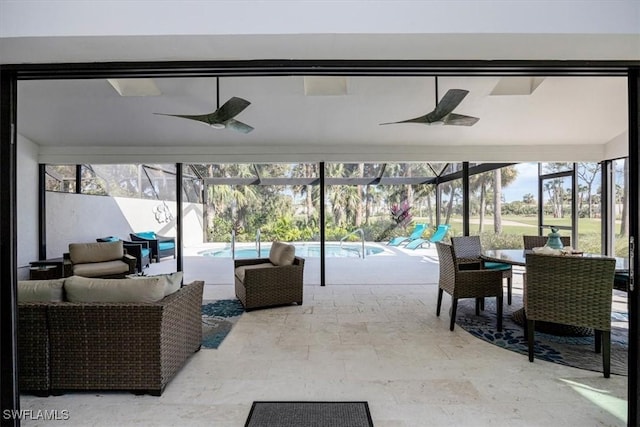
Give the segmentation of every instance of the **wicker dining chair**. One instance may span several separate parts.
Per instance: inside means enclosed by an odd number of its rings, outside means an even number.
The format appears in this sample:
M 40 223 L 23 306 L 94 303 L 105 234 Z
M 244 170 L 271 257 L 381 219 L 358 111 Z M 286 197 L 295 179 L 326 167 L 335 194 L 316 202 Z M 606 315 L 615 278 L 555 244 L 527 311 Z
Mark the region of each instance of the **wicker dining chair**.
M 507 303 L 511 306 L 512 300 L 512 280 L 513 270 L 510 264 L 495 262 L 483 261 L 481 257 L 482 250 L 481 241 L 479 236 L 458 236 L 456 237 L 451 237 L 451 243 L 453 247 L 456 262 L 461 270 L 476 269 L 483 269 L 501 271 L 503 279 L 507 278 Z
M 436 246 L 439 259 L 439 284 L 436 316 L 440 315 L 443 292 L 446 291 L 452 298 L 450 325 L 450 331 L 454 330 L 458 299 L 467 298 L 473 298 L 496 297 L 497 330 L 502 332 L 503 295 L 502 272 L 492 270 L 460 270 L 454 259 L 453 246 L 437 242 Z M 476 301 L 476 313 L 478 310 L 478 305 Z
M 537 247 L 541 247 L 545 246 L 548 238 L 547 236 L 527 235 L 523 235 L 524 250 L 531 249 Z M 560 239 L 564 247 L 565 246 L 571 246 L 571 240 L 570 236 L 561 236 Z
M 594 329 L 595 335 L 595 353 L 602 353 L 604 378 L 610 378 L 611 320 L 612 293 L 615 271 L 615 260 L 611 258 L 604 258 L 572 256 L 559 256 L 535 254 L 526 254 L 527 281 L 524 302 L 529 361 L 534 362 L 535 321 L 541 321 Z

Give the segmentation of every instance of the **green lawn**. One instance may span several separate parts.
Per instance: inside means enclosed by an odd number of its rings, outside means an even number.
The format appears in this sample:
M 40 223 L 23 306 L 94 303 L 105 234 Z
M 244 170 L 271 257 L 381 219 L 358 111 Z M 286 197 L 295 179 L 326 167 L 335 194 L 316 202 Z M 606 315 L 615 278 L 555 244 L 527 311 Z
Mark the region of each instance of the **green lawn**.
M 493 217 L 484 217 L 484 230 L 481 236 L 484 248 L 493 248 L 522 247 L 522 235 L 538 235 L 537 224 L 538 220 L 536 216 L 522 216 L 508 215 L 502 217 L 503 231 L 501 235 L 495 235 L 493 229 Z M 600 218 L 581 218 L 578 222 L 578 247 L 585 252 L 601 252 L 601 223 Z M 453 216 L 450 221 L 451 227 L 450 235 L 462 235 L 462 218 L 458 216 Z M 546 220 L 549 225 L 570 226 L 571 218 L 551 218 Z M 479 217 L 470 217 L 470 234 L 478 234 Z M 617 241 L 616 254 L 624 256 L 626 250 L 626 241 Z M 560 235 L 571 235 L 571 230 L 560 230 Z M 546 228 L 542 234 L 546 234 L 551 231 Z M 425 219 L 414 218 L 415 221 L 420 221 Z

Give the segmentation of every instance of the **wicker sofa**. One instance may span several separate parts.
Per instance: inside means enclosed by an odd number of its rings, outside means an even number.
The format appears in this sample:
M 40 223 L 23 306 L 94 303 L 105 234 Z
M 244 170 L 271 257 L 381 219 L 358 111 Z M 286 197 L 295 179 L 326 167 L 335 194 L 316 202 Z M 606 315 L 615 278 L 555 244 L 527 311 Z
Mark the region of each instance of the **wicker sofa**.
M 190 355 L 199 350 L 202 338 L 201 310 L 203 286 L 203 281 L 195 281 L 155 302 L 18 302 L 18 332 L 20 385 L 21 391 L 42 395 L 59 394 L 65 391 L 82 390 L 126 390 L 141 394 L 145 393 L 160 396 L 167 384 L 185 364 Z

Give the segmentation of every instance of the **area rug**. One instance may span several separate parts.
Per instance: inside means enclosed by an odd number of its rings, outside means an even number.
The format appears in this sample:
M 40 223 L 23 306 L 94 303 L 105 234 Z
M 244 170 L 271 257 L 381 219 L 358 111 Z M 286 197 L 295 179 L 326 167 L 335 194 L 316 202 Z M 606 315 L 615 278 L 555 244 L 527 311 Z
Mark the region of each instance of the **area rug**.
M 236 299 L 224 299 L 226 300 L 204 301 L 202 307 L 202 327 L 203 331 L 202 348 L 209 349 L 217 349 L 229 333 L 233 326 L 244 312 L 244 309 L 240 301 Z
M 312 402 L 298 401 L 288 402 L 266 401 L 253 402 L 245 427 L 347 427 L 374 427 L 367 402 Z
M 528 355 L 528 346 L 523 327 L 514 322 L 511 314 L 523 306 L 521 296 L 513 295 L 512 306 L 507 305 L 505 300 L 502 332 L 496 331 L 496 321 L 495 298 L 485 298 L 485 310 L 480 312 L 479 316 L 475 316 L 475 299 L 459 299 L 456 319 L 456 323 L 471 334 L 490 343 L 524 355 Z M 594 335 L 577 337 L 569 336 L 559 336 L 535 331 L 535 358 L 591 371 L 602 372 L 602 354 L 594 351 Z M 628 314 L 621 312 L 612 312 L 611 350 L 611 373 L 627 376 L 628 332 Z

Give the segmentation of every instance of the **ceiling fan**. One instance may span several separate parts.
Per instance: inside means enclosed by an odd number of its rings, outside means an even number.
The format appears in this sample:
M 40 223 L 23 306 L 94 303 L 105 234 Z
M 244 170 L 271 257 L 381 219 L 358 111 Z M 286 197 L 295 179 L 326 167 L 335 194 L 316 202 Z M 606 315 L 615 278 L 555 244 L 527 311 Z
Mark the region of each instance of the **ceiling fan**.
M 201 115 L 182 115 L 174 114 L 154 113 L 154 114 L 181 118 L 193 120 L 204 123 L 215 129 L 223 129 L 227 128 L 235 130 L 242 133 L 249 133 L 255 128 L 233 118 L 252 103 L 242 98 L 236 97 L 232 97 L 220 107 L 219 94 L 219 81 L 216 76 L 216 110 L 210 113 Z
M 405 123 L 440 124 L 462 126 L 471 126 L 478 122 L 480 118 L 453 113 L 453 110 L 459 105 L 469 92 L 469 91 L 461 89 L 449 89 L 438 103 L 438 78 L 435 76 L 435 82 L 436 102 L 435 109 L 427 114 L 419 117 L 402 121 L 385 123 L 381 123 L 381 125 Z

